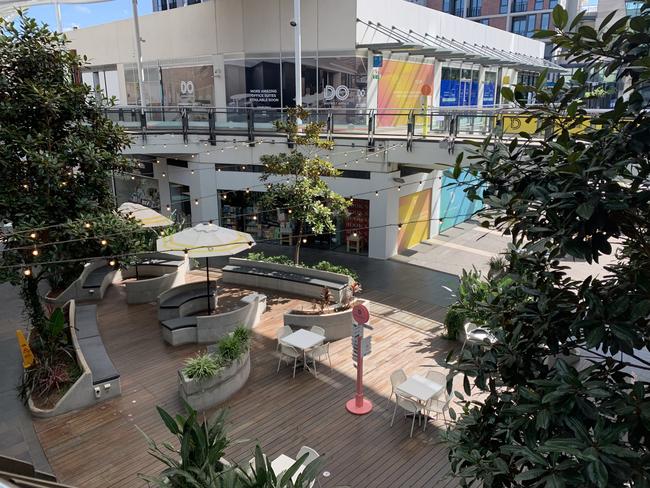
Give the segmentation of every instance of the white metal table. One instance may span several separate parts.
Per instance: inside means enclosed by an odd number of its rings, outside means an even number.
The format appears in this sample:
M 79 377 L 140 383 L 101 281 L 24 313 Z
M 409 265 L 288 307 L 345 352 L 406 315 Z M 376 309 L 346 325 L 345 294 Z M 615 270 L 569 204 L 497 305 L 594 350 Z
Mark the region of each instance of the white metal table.
M 425 404 L 430 400 L 438 395 L 443 391 L 444 385 L 441 385 L 418 374 L 415 374 L 407 378 L 407 380 L 396 387 L 396 390 L 404 396 L 412 397 Z
M 305 368 L 311 372 L 311 370 L 307 363 L 306 352 L 311 349 L 324 343 L 326 337 L 305 329 L 301 329 L 282 338 L 282 343 L 293 347 L 303 352 L 303 363 Z

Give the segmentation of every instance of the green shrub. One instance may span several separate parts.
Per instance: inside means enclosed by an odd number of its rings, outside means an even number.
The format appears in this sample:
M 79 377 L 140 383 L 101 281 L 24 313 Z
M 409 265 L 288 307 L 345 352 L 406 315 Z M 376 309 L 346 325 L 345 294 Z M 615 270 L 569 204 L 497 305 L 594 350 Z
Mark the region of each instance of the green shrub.
M 192 379 L 200 379 L 214 376 L 217 373 L 221 366 L 221 361 L 212 354 L 206 353 L 202 353 L 190 358 L 185 361 L 185 366 L 183 369 L 183 373 L 188 377 Z
M 234 332 L 218 342 L 217 346 L 219 355 L 225 364 L 228 364 L 236 360 L 248 349 L 250 338 L 250 331 L 243 327 L 238 327 Z
M 355 281 L 359 282 L 358 274 L 352 270 L 346 267 L 340 265 L 336 265 L 331 263 L 327 261 L 321 261 L 315 265 L 310 267 L 314 269 L 336 273 L 346 275 L 350 277 Z
M 446 337 L 451 340 L 455 340 L 459 338 L 459 333 L 462 331 L 466 316 L 460 307 L 456 303 L 455 305 L 450 306 L 448 310 L 444 320 L 444 324 L 446 328 Z
M 325 271 L 342 274 L 350 277 L 355 281 L 359 282 L 358 274 L 349 268 L 339 265 L 333 264 L 327 261 L 321 261 L 314 265 L 308 265 L 304 263 L 300 263 L 300 267 Z M 292 266 L 296 266 L 290 257 L 282 255 L 268 256 L 261 252 L 250 252 L 246 258 L 252 260 Z

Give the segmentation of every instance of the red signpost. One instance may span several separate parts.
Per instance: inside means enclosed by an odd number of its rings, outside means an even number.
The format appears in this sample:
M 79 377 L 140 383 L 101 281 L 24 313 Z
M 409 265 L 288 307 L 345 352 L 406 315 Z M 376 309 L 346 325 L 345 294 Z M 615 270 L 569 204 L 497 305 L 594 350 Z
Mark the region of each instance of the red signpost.
M 346 402 L 346 409 L 351 413 L 357 415 L 363 415 L 372 411 L 373 406 L 371 401 L 364 398 L 363 391 L 363 357 L 370 352 L 370 337 L 363 338 L 364 325 L 369 321 L 369 312 L 365 306 L 359 304 L 354 306 L 352 314 L 356 324 L 353 325 L 352 335 L 353 359 L 357 361 L 357 368 L 356 391 L 355 397 Z

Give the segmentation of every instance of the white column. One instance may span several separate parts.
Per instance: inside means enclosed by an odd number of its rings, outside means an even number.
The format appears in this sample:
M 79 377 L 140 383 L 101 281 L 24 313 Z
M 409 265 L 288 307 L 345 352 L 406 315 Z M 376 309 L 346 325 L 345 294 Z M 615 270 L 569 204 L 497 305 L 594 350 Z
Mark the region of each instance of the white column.
M 480 64 L 479 69 L 478 91 L 477 98 L 477 107 L 479 108 L 483 107 L 484 88 L 485 82 L 485 73 L 486 71 L 484 66 Z
M 134 26 L 136 46 L 136 63 L 138 75 L 138 85 L 141 102 L 141 108 L 143 112 L 146 106 L 146 103 L 144 95 L 144 73 L 142 65 L 141 39 L 139 23 L 137 0 L 132 0 L 132 5 Z
M 443 66 L 444 62 L 436 59 L 434 63 L 434 75 L 432 95 L 431 106 L 434 107 L 440 107 L 440 95 L 441 91 L 442 71 Z
M 296 106 L 302 106 L 302 85 L 301 52 L 301 14 L 300 10 L 301 6 L 301 0 L 294 0 L 294 44 L 295 80 L 295 89 L 296 93 L 295 98 L 295 102 Z
M 441 215 L 441 204 L 442 182 L 443 170 L 436 170 L 430 173 L 429 178 L 434 178 L 432 183 L 431 204 L 431 218 L 429 239 L 440 234 L 440 223 L 439 219 Z

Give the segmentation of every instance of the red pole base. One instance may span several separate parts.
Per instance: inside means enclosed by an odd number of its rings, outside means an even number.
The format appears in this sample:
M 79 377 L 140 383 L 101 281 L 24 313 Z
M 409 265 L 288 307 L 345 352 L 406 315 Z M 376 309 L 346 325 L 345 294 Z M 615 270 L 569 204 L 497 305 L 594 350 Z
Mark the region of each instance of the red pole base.
M 346 407 L 347 411 L 353 414 L 358 415 L 363 415 L 367 414 L 371 412 L 373 408 L 372 401 L 363 398 L 360 406 L 357 405 L 357 400 L 358 399 L 354 398 L 346 402 Z

